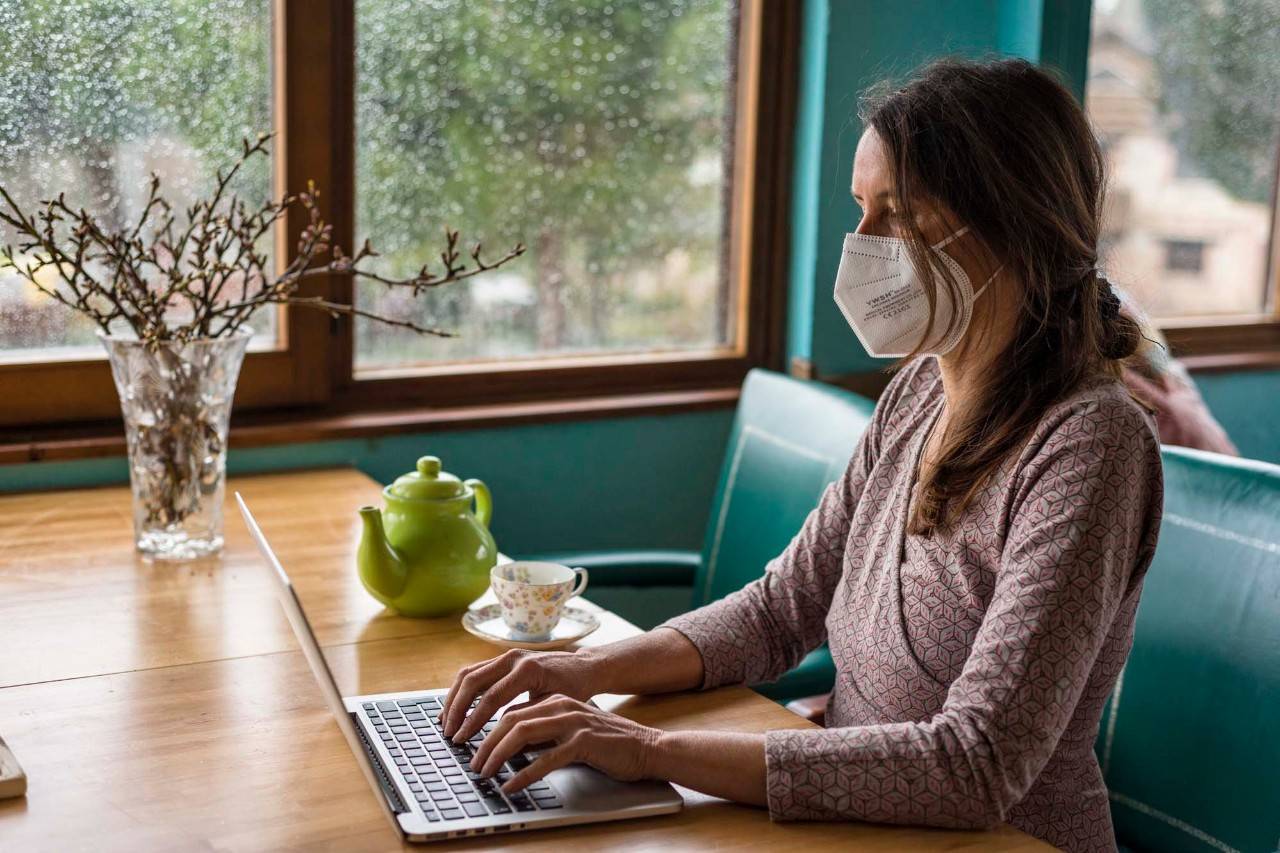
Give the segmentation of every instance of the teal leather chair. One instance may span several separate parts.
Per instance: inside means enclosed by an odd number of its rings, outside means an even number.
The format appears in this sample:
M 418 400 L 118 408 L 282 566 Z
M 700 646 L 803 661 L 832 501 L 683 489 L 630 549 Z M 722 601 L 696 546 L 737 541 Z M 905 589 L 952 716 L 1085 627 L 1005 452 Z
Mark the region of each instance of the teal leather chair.
M 1156 555 L 1146 578 L 1137 616 L 1133 649 L 1102 718 L 1097 751 L 1110 794 L 1118 844 L 1131 851 L 1276 851 L 1280 846 L 1280 466 L 1177 448 L 1165 448 L 1165 514 Z
M 678 551 L 642 551 L 550 554 L 537 557 L 589 569 L 591 588 L 622 586 L 642 591 L 651 587 L 693 587 L 688 607 L 695 608 L 729 594 L 761 575 L 769 561 L 785 550 L 828 484 L 842 474 L 874 408 L 874 402 L 834 387 L 759 369 L 751 371 L 744 382 L 701 553 Z M 765 694 L 781 701 L 829 691 L 834 683 L 834 666 L 825 646 L 809 655 L 778 682 L 760 687 Z

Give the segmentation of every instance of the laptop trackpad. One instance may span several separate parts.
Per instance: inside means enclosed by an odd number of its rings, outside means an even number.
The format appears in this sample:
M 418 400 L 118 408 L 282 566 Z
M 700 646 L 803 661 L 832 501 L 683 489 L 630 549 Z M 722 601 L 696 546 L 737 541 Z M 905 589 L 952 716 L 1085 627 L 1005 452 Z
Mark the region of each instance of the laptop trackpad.
M 617 781 L 588 766 L 575 764 L 551 772 L 546 779 L 560 795 L 566 809 L 586 811 L 616 811 L 633 807 L 650 807 L 660 803 L 681 802 L 680 796 L 668 783 L 655 781 L 625 782 Z

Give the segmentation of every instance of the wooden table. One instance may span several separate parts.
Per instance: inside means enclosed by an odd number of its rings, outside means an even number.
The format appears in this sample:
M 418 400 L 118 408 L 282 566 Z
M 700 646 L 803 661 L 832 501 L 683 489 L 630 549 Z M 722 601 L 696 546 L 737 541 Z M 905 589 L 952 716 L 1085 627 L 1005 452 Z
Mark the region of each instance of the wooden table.
M 129 491 L 119 487 L 0 497 L 0 729 L 28 773 L 29 789 L 25 799 L 0 801 L 0 850 L 390 850 L 400 846 L 328 712 L 274 598 L 262 565 L 235 510 L 228 508 L 225 555 L 189 565 L 150 564 L 136 557 L 132 548 Z M 447 685 L 459 665 L 493 655 L 496 649 L 462 632 L 457 619 L 413 620 L 389 615 L 360 587 L 354 571 L 358 506 L 380 500 L 377 484 L 351 469 L 246 477 L 231 484 L 244 493 L 297 587 L 344 693 L 367 693 Z M 568 843 L 582 849 L 911 849 L 1015 851 L 1050 849 L 1009 827 L 988 833 L 943 832 L 856 824 L 774 824 L 765 812 L 684 791 L 687 807 L 680 815 L 453 842 L 445 848 L 558 850 Z M 713 728 L 757 731 L 810 725 L 748 689 L 629 700 L 622 712 L 647 723 L 672 728 Z M 602 611 L 603 627 L 588 641 L 607 642 L 639 630 L 614 614 Z

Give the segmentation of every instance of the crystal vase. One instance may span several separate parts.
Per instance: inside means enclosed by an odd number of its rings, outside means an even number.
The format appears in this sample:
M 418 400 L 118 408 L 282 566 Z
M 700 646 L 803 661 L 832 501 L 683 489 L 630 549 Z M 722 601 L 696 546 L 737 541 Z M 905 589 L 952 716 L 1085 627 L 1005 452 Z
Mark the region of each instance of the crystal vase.
M 223 509 L 227 439 L 229 419 L 237 379 L 251 332 L 244 328 L 227 337 L 198 339 L 185 343 L 162 343 L 149 346 L 131 337 L 99 334 L 108 354 L 120 400 L 127 439 L 136 548 L 155 560 L 187 560 L 219 552 L 223 544 Z

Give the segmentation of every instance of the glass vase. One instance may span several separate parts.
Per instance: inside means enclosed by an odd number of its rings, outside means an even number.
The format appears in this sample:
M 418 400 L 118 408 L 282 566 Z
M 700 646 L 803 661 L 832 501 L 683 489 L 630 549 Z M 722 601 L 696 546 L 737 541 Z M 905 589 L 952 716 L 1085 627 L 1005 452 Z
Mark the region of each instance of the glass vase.
M 235 387 L 251 331 L 244 328 L 226 337 L 198 339 L 185 343 L 169 342 L 149 346 L 131 337 L 99 334 L 108 354 L 120 400 L 127 440 L 136 548 L 145 555 L 159 560 L 188 560 L 219 552 L 223 544 L 223 508 L 228 427 Z

